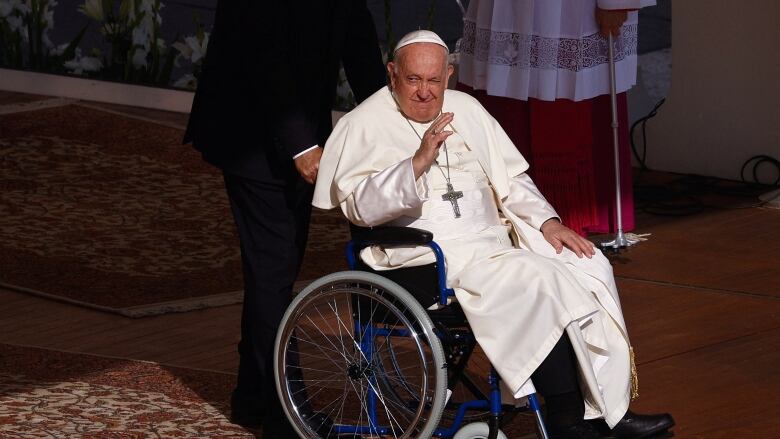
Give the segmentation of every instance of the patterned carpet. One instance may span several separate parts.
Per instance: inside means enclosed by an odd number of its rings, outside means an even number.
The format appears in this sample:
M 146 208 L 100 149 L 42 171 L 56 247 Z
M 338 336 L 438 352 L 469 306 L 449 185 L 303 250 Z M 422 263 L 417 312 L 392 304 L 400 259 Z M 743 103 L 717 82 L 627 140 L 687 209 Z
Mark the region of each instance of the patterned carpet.
M 239 302 L 241 283 L 238 243 L 219 171 L 203 163 L 199 155 L 189 147 L 181 145 L 182 130 L 77 105 L 68 105 L 0 116 L 0 265 L 0 284 L 135 317 Z M 309 280 L 343 267 L 341 249 L 347 235 L 347 228 L 337 212 L 317 212 L 313 220 L 311 244 L 300 280 Z
M 250 438 L 256 435 L 229 422 L 225 415 L 228 411 L 227 397 L 235 379 L 232 375 L 166 367 L 152 363 L 121 360 L 0 344 L 0 438 L 121 438 L 175 437 Z
M 0 343 L 0 437 L 5 438 L 175 438 L 243 438 L 262 437 L 261 431 L 247 430 L 228 422 L 229 396 L 236 377 L 230 374 L 169 367 L 149 362 L 133 361 L 5 344 Z M 507 435 L 515 439 L 533 437 L 534 425 L 531 415 L 516 415 L 503 427 Z

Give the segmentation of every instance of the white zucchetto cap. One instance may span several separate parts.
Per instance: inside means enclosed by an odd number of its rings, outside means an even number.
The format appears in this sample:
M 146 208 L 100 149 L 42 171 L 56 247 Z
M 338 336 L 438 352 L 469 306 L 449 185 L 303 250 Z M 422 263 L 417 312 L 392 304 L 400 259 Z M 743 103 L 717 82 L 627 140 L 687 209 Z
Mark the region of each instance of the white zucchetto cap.
M 401 48 L 408 45 L 418 43 L 433 43 L 441 46 L 445 48 L 449 55 L 449 49 L 444 41 L 434 32 L 427 30 L 417 30 L 404 35 L 399 41 L 396 46 L 393 53 L 395 55 L 398 51 Z

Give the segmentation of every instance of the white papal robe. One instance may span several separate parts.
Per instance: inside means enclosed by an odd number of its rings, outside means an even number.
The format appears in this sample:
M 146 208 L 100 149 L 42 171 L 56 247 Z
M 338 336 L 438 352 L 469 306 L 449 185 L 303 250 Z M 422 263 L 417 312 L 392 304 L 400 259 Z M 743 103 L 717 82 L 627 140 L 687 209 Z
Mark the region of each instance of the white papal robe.
M 338 122 L 323 152 L 313 202 L 315 207 L 327 209 L 339 206 L 350 221 L 361 226 L 400 225 L 430 229 L 445 253 L 448 279 L 480 345 L 515 397 L 527 393 L 530 375 L 547 355 L 565 330 L 571 339 L 586 388 L 586 418 L 604 417 L 610 427 L 618 422 L 628 408 L 631 390 L 631 364 L 629 343 L 610 264 L 599 251 L 592 259 L 580 258 L 567 249 L 558 255 L 538 230 L 542 223 L 556 214 L 525 173 L 528 165 L 495 120 L 468 94 L 446 90 L 443 111 L 455 113 L 451 128 L 456 132 L 448 140 L 451 183 L 465 195 L 459 202 L 463 217 L 455 219 L 450 203 L 440 199 L 445 188 L 446 160 L 443 153 L 438 154 L 441 168 L 435 166 L 415 181 L 411 158 L 421 142 L 413 130 L 421 135 L 427 125 L 406 122 L 388 88 L 378 91 Z M 377 270 L 432 263 L 434 258 L 429 248 L 370 249 L 360 254 L 365 262 Z

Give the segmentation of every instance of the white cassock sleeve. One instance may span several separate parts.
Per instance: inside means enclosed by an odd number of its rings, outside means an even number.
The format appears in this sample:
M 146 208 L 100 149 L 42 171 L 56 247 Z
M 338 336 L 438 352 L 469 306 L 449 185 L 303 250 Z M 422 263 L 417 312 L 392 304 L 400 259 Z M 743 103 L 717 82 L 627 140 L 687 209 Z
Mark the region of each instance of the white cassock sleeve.
M 550 218 L 560 218 L 554 209 L 544 197 L 527 174 L 523 173 L 510 179 L 510 192 L 508 197 L 502 202 L 503 206 L 535 229 L 539 230 L 542 224 Z
M 412 159 L 408 158 L 379 172 L 370 175 L 357 184 L 352 192 L 341 205 L 343 213 L 354 224 L 365 227 L 371 227 L 383 224 L 405 214 L 415 215 L 421 210 L 423 202 L 428 199 L 428 184 L 424 173 L 419 179 L 415 181 Z

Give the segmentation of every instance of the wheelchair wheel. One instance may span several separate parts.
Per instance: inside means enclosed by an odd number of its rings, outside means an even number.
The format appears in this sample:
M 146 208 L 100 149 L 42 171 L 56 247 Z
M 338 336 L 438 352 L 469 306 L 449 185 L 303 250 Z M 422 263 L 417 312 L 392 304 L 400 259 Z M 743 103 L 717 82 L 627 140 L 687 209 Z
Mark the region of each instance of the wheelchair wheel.
M 487 439 L 489 434 L 489 427 L 487 423 L 480 422 L 478 423 L 472 423 L 466 425 L 457 431 L 453 438 L 454 439 Z M 500 429 L 498 432 L 497 439 L 507 439 L 507 437 Z
M 276 338 L 274 371 L 277 389 L 285 412 L 299 435 L 304 438 L 355 437 L 366 436 L 386 438 L 430 438 L 439 422 L 446 402 L 446 365 L 442 347 L 427 313 L 411 295 L 396 283 L 375 274 L 357 271 L 333 273 L 315 281 L 295 297 L 283 318 Z

